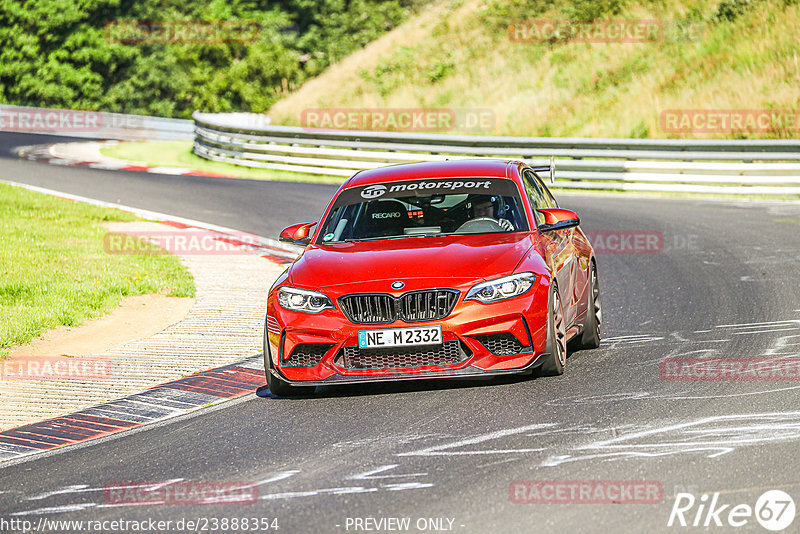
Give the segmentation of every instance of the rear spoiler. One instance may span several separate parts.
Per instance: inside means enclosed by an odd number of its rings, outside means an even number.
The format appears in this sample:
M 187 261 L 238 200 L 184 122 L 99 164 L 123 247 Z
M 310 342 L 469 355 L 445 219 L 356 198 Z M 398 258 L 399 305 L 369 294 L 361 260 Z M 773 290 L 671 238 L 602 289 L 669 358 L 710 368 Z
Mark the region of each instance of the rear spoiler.
M 550 159 L 550 164 L 546 166 L 535 166 L 531 167 L 534 172 L 549 172 L 550 182 L 552 184 L 554 183 L 555 175 L 555 165 L 554 158 L 552 155 Z

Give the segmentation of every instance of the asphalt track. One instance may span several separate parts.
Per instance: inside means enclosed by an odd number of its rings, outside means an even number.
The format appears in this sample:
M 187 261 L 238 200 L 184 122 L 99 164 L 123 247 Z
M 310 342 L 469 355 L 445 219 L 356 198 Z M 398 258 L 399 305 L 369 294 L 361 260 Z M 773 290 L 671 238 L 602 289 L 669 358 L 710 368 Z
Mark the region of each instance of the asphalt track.
M 602 348 L 571 353 L 565 375 L 557 378 L 403 383 L 319 388 L 312 398 L 275 399 L 263 388 L 248 397 L 182 419 L 0 468 L 0 520 L 173 520 L 207 518 L 277 518 L 280 532 L 363 532 L 354 519 L 410 518 L 409 531 L 502 532 L 766 532 L 751 515 L 740 529 L 727 524 L 729 510 L 738 503 L 753 506 L 765 490 L 782 489 L 800 506 L 800 380 L 673 381 L 662 378 L 658 364 L 664 357 L 790 357 L 800 352 L 800 205 L 670 199 L 560 195 L 561 204 L 580 213 L 585 231 L 660 231 L 664 247 L 651 253 L 598 255 L 605 319 Z M 0 178 L 196 219 L 273 237 L 285 224 L 317 218 L 334 190 L 332 186 L 61 168 L 5 158 L 0 163 Z M 519 504 L 510 501 L 510 483 L 518 481 L 655 481 L 663 487 L 663 501 L 655 504 Z M 258 484 L 258 500 L 252 504 L 214 504 L 191 506 L 111 502 L 103 489 L 124 482 L 179 481 L 234 481 Z M 666 526 L 678 492 L 719 494 L 723 527 Z M 2 134 L 0 140 L 4 158 L 12 145 L 46 142 L 39 137 Z M 698 505 L 684 514 L 691 525 Z M 800 518 L 787 531 L 800 532 Z

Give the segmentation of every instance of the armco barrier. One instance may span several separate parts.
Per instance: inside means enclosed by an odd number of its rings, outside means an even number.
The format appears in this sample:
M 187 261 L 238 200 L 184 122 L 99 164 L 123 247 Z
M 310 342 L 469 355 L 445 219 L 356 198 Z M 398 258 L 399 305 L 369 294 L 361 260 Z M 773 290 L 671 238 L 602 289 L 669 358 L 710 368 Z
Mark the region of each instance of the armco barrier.
M 549 156 L 558 157 L 556 186 L 569 188 L 758 195 L 800 195 L 800 140 L 679 140 L 509 137 L 366 131 L 326 130 L 271 125 L 265 115 L 238 113 L 213 114 L 194 112 L 195 132 L 194 152 L 205 158 L 244 166 L 346 177 L 359 170 L 412 161 L 437 161 L 455 158 L 489 157 L 531 160 L 534 165 L 547 164 Z

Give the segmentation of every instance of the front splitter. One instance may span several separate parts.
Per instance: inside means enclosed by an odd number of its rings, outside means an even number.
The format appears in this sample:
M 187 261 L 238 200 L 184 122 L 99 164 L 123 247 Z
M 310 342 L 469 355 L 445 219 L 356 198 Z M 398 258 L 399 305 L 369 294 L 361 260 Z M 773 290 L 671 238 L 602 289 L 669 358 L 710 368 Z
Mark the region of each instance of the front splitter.
M 274 369 L 269 370 L 272 375 L 288 384 L 295 386 L 314 386 L 337 385 L 378 382 L 438 379 L 487 378 L 498 376 L 518 374 L 524 374 L 541 365 L 542 360 L 549 356 L 549 352 L 538 355 L 531 363 L 523 367 L 505 370 L 486 371 L 473 366 L 469 366 L 455 370 L 435 371 L 412 374 L 392 374 L 353 376 L 336 374 L 324 380 L 314 381 L 290 381 Z

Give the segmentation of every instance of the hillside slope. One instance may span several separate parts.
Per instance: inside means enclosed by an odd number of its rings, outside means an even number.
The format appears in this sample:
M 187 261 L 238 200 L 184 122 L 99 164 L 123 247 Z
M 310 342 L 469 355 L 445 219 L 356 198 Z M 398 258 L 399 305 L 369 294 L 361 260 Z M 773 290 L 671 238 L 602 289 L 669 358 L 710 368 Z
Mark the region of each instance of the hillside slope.
M 506 135 L 618 137 L 800 137 L 800 123 L 785 114 L 762 131 L 731 131 L 718 127 L 711 133 L 676 131 L 659 124 L 659 116 L 669 110 L 794 110 L 796 120 L 800 107 L 800 5 L 796 0 L 702 0 L 653 2 L 614 0 L 572 0 L 556 5 L 544 0 L 446 0 L 433 3 L 412 19 L 338 63 L 275 104 L 268 114 L 279 124 L 301 124 L 304 110 L 311 108 L 409 108 L 492 109 L 495 125 L 478 133 Z M 513 38 L 513 28 L 530 19 L 576 20 L 593 19 L 596 27 L 603 27 L 604 21 L 623 19 L 655 20 L 662 30 L 656 39 L 644 42 L 606 43 L 553 39 L 549 42 L 531 42 Z

